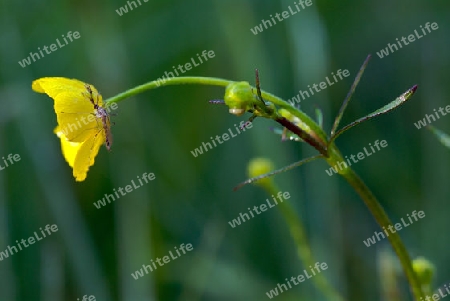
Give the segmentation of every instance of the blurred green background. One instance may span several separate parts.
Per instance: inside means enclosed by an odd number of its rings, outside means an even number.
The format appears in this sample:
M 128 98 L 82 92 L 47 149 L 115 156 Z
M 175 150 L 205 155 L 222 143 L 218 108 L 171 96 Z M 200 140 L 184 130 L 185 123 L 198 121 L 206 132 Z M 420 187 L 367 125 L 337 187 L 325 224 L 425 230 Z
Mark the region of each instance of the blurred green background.
M 268 196 L 257 186 L 247 186 L 236 192 L 231 188 L 246 178 L 247 161 L 258 156 L 270 158 L 278 168 L 316 153 L 310 146 L 294 142 L 283 142 L 269 130 L 275 123 L 256 118 L 253 128 L 196 158 L 190 152 L 214 136 L 223 134 L 250 115 L 235 117 L 223 106 L 209 105 L 207 100 L 223 98 L 223 88 L 202 86 L 172 86 L 149 91 L 119 103 L 118 116 L 114 117 L 112 153 L 102 148 L 85 182 L 76 183 L 61 153 L 59 140 L 53 133 L 56 122 L 52 99 L 31 90 L 31 82 L 39 77 L 60 76 L 77 79 L 93 84 L 105 99 L 132 87 L 157 78 L 205 50 L 214 50 L 215 57 L 184 74 L 188 76 L 209 76 L 254 82 L 254 69 L 259 67 L 262 88 L 287 100 L 339 69 L 348 69 L 351 76 L 301 102 L 301 108 L 312 116 L 316 107 L 324 111 L 324 127 L 329 133 L 334 118 L 362 62 L 370 52 L 373 56 L 342 121 L 344 125 L 382 106 L 416 84 L 420 87 L 412 100 L 396 111 L 354 128 L 338 139 L 337 143 L 344 155 L 355 154 L 377 139 L 388 141 L 388 147 L 353 166 L 379 199 L 394 223 L 415 210 L 423 210 L 427 217 L 399 232 L 412 256 L 425 256 L 437 266 L 434 287 L 450 282 L 447 229 L 449 208 L 450 153 L 425 129 L 418 130 L 413 124 L 436 108 L 449 104 L 450 4 L 444 1 L 403 0 L 397 1 L 313 1 L 313 5 L 255 36 L 249 29 L 294 5 L 292 1 L 162 1 L 150 0 L 120 17 L 116 12 L 127 1 L 0 1 L 0 156 L 19 153 L 21 161 L 0 172 L 0 252 L 48 224 L 58 224 L 58 232 L 0 262 L 0 300 L 81 300 L 84 295 L 93 295 L 98 300 L 267 300 L 266 292 L 305 269 L 297 257 L 294 244 L 279 210 L 270 210 L 234 229 L 227 223 L 249 207 L 263 203 Z M 405 279 L 396 261 L 389 261 L 390 248 L 386 239 L 368 248 L 362 242 L 379 229 L 359 197 L 341 177 L 327 175 L 325 162 L 318 161 L 274 177 L 281 190 L 290 192 L 290 201 L 304 222 L 315 258 L 330 267 L 323 273 L 347 300 L 387 300 L 384 294 L 387 269 L 397 270 L 400 298 L 391 300 L 411 300 Z M 382 59 L 375 54 L 397 38 L 411 34 L 427 22 L 438 22 L 439 29 Z M 138 280 L 130 275 L 155 258 L 164 256 L 182 243 L 192 243 L 194 250 Z M 92 204 L 119 187 L 123 187 L 145 172 L 153 172 L 157 179 L 100 209 Z M 79 31 L 79 39 L 23 68 L 17 63 L 39 48 L 50 44 L 69 31 Z M 275 300 L 326 300 L 309 280 L 278 296 Z M 450 133 L 450 117 L 443 117 L 432 124 Z

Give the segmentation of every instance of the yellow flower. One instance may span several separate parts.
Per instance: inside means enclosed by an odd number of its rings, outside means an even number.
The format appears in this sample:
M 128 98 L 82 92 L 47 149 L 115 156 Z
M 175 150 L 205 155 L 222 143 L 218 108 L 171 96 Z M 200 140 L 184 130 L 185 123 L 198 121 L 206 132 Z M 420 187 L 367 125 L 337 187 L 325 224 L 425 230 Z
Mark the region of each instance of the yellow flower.
M 84 181 L 87 175 L 88 169 L 92 165 L 101 145 L 105 143 L 108 150 L 110 150 L 111 142 L 110 124 L 109 113 L 103 106 L 102 97 L 93 86 L 74 79 L 70 79 L 58 77 L 49 77 L 35 80 L 32 84 L 32 89 L 37 92 L 41 93 L 45 93 L 54 100 L 54 107 L 57 118 L 58 125 L 54 131 L 61 141 L 62 152 L 67 162 L 73 169 L 73 175 L 77 181 Z

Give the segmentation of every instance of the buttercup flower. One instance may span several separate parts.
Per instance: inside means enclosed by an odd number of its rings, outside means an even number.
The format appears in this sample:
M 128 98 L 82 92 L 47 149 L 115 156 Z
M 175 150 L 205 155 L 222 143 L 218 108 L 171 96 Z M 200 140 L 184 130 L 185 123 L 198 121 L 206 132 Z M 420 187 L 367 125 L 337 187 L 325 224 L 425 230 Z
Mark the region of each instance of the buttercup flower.
M 110 150 L 111 144 L 110 121 L 108 112 L 103 106 L 102 97 L 92 85 L 74 79 L 70 79 L 59 77 L 51 77 L 34 80 L 32 84 L 32 89 L 39 93 L 45 93 L 54 100 L 54 107 L 57 118 L 58 125 L 53 132 L 60 138 L 63 155 L 68 163 L 73 169 L 73 175 L 76 181 L 85 181 L 89 167 L 93 165 L 97 154 L 101 145 L 105 143 L 107 149 Z

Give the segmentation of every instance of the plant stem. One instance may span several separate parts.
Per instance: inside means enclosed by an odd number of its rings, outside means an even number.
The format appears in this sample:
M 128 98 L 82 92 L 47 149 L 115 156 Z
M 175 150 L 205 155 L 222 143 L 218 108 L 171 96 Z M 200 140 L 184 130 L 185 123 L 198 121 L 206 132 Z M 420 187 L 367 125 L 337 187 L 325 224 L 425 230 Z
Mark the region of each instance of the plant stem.
M 321 127 L 307 115 L 302 111 L 294 107 L 282 99 L 270 93 L 266 92 L 262 90 L 262 95 L 264 99 L 271 102 L 280 108 L 284 108 L 292 114 L 297 117 L 302 121 L 298 126 L 304 131 L 308 133 L 308 134 L 315 133 L 314 138 L 320 142 L 324 145 L 327 145 L 326 141 L 328 140 L 327 136 Z
M 284 201 L 277 204 L 288 226 L 297 248 L 297 254 L 302 263 L 305 268 L 308 266 L 314 266 L 317 262 L 314 258 L 310 247 L 308 241 L 305 228 L 300 218 L 291 205 L 287 200 Z M 319 291 L 321 291 L 329 300 L 336 301 L 342 301 L 344 300 L 340 293 L 334 289 L 327 279 L 322 273 L 319 273 L 313 277 L 313 281 Z M 270 185 L 262 185 L 263 187 L 269 195 L 276 195 L 279 190 L 272 181 Z
M 343 176 L 361 197 L 380 226 L 385 229 L 388 227 L 393 225 L 381 205 L 377 201 L 374 195 L 356 173 L 350 169 L 350 171 Z M 411 259 L 398 233 L 397 232 L 393 233 L 391 232 L 388 237 L 389 240 L 394 250 L 398 257 L 408 279 L 411 287 L 411 290 L 416 301 L 423 300 L 424 296 L 421 288 L 421 284 L 418 279 L 416 274 L 413 269 Z
M 352 186 L 362 199 L 380 227 L 385 229 L 393 225 L 386 213 L 371 191 L 357 174 L 349 167 L 348 167 L 343 170 L 339 171 L 339 174 L 346 179 L 348 183 Z M 413 269 L 411 259 L 398 233 L 396 232 L 388 234 L 388 239 L 398 258 L 402 266 L 410 285 L 411 291 L 416 301 L 423 300 L 424 294 L 422 290 L 422 286 L 416 274 Z M 330 157 L 325 159 L 331 167 L 336 166 L 337 162 L 345 162 L 336 146 L 333 143 L 329 145 Z
M 127 98 L 141 93 L 147 90 L 154 89 L 164 86 L 172 85 L 195 84 L 205 85 L 220 86 L 225 87 L 234 81 L 217 78 L 207 77 L 174 77 L 161 80 L 157 80 L 153 81 L 137 86 L 117 95 L 105 100 L 105 103 L 109 105 L 114 102 L 118 102 Z

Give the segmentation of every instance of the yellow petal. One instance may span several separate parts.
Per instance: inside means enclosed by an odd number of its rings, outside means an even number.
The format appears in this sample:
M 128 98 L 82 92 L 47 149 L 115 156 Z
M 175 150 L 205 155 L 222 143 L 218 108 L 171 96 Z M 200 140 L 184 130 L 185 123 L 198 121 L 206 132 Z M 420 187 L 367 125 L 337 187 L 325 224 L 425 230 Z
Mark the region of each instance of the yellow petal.
M 74 79 L 70 79 L 59 77 L 53 77 L 51 78 L 41 78 L 32 82 L 32 89 L 37 92 L 41 93 L 45 93 L 49 96 L 54 99 L 54 107 L 57 117 L 59 128 L 64 134 L 69 141 L 76 142 L 83 142 L 91 136 L 93 131 L 95 132 L 103 126 L 96 116 L 96 111 L 93 102 L 97 105 L 102 106 L 103 104 L 102 97 L 93 86 Z M 92 100 L 89 92 L 86 85 L 89 85 L 92 92 Z
M 86 89 L 85 87 L 86 83 L 75 79 L 70 79 L 62 77 L 47 77 L 34 80 L 32 84 L 32 89 L 36 92 L 42 93 L 46 93 L 49 97 L 54 98 L 58 96 L 59 94 L 70 91 L 74 92 L 85 91 Z M 99 92 L 91 85 L 93 92 L 97 94 Z
M 68 141 L 64 133 L 63 133 L 59 127 L 55 128 L 55 132 L 61 141 L 61 146 L 63 154 L 65 158 L 68 163 L 73 169 L 73 175 L 76 181 L 85 181 L 89 167 L 93 165 L 95 161 L 95 157 L 97 156 L 100 146 L 105 142 L 105 138 L 104 134 L 102 130 L 98 130 L 91 135 L 86 141 L 82 142 L 74 142 Z

